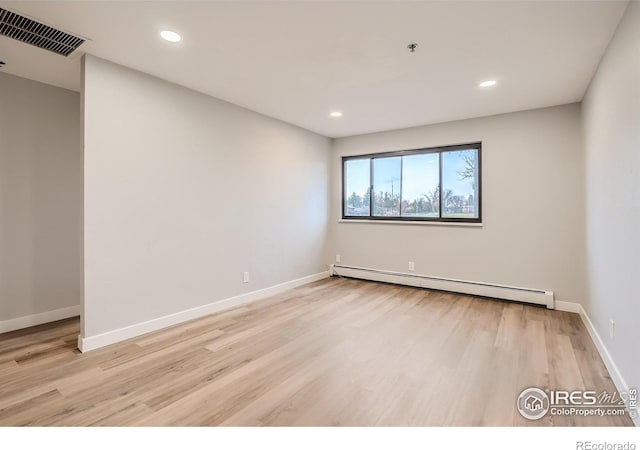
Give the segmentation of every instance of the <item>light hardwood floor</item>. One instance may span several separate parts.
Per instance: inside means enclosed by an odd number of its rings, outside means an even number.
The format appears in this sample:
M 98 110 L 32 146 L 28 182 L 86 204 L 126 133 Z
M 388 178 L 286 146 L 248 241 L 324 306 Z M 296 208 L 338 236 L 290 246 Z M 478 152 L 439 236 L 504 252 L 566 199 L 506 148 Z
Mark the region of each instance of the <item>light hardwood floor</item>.
M 523 388 L 533 386 L 554 389 L 589 389 L 612 392 L 615 388 L 578 315 L 530 306 L 447 293 L 356 280 L 332 278 L 303 286 L 260 302 L 219 313 L 82 355 L 75 349 L 79 326 L 78 318 L 0 335 L 0 425 L 255 425 L 366 426 L 379 425 L 632 425 L 629 417 L 546 417 L 538 421 L 526 421 L 516 412 L 516 398 Z

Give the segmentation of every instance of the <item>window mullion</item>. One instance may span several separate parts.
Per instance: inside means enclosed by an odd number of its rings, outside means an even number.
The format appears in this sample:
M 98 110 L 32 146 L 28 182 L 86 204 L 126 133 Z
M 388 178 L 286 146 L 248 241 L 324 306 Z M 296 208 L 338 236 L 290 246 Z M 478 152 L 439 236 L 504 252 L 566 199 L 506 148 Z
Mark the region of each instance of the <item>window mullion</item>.
M 370 161 L 370 184 L 369 193 L 370 199 L 369 204 L 369 219 L 373 218 L 374 199 L 373 186 L 374 188 L 373 169 L 373 164 L 374 158 L 370 158 L 369 163 Z
M 403 179 L 403 174 L 404 158 L 402 155 L 400 158 L 400 178 L 399 183 L 400 187 L 399 198 L 399 217 L 402 217 L 402 207 Z
M 442 219 L 443 215 L 442 210 L 442 201 L 443 195 L 442 180 L 443 176 L 442 171 L 442 152 L 438 152 L 439 166 L 439 191 L 438 195 L 439 207 L 439 219 Z

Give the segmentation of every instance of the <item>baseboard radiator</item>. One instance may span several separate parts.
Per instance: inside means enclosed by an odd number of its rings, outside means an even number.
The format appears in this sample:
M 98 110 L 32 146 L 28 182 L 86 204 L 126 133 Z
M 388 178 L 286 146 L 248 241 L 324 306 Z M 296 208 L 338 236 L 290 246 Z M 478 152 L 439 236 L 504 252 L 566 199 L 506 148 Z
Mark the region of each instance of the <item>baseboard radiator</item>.
M 517 301 L 532 304 L 543 305 L 550 309 L 555 309 L 554 295 L 553 291 L 546 291 L 542 290 L 468 281 L 389 271 L 333 264 L 331 268 L 331 275 L 390 283 L 472 295 Z

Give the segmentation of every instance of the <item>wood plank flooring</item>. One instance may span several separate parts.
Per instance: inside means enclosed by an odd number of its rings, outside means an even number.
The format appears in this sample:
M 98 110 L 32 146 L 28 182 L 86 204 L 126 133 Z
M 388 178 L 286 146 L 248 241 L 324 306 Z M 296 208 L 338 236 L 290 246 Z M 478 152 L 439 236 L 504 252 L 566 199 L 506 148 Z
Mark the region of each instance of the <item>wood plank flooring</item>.
M 616 390 L 578 315 L 512 303 L 358 280 L 333 278 L 309 284 L 263 301 L 229 310 L 82 355 L 75 348 L 80 323 L 76 318 L 0 335 L 0 425 L 117 426 L 134 425 L 323 426 L 594 425 L 632 425 L 629 417 L 607 417 L 548 416 L 536 422 L 523 419 L 516 410 L 516 398 L 523 388 L 533 386 L 552 389 L 589 389 L 612 392 Z

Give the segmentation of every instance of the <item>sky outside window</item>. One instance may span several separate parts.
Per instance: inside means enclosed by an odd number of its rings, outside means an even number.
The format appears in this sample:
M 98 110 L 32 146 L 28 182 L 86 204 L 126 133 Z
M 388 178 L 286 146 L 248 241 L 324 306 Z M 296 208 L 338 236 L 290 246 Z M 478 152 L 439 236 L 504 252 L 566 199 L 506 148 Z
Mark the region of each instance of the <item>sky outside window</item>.
M 402 215 L 407 216 L 438 217 L 439 153 L 429 153 L 427 154 L 408 155 L 403 157 L 402 192 Z
M 368 194 L 370 186 L 370 159 L 356 159 L 346 161 L 344 166 L 345 174 L 344 199 L 345 199 L 345 210 L 346 215 L 355 216 L 369 216 L 369 205 Z
M 374 200 L 373 215 L 378 216 L 400 216 L 400 192 L 401 170 L 401 157 L 386 157 L 384 158 L 378 158 L 373 160 L 373 184 Z

